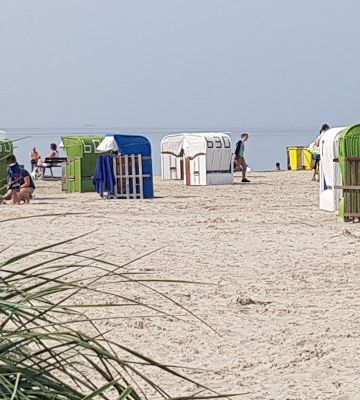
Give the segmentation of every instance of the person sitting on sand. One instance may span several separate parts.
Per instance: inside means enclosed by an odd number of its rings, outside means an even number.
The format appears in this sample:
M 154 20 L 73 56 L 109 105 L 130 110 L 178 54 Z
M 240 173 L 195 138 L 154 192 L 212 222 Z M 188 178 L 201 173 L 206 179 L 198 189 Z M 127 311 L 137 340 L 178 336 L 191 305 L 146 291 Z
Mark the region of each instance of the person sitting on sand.
M 241 168 L 242 174 L 242 182 L 244 183 L 248 183 L 250 182 L 246 177 L 247 170 L 248 166 L 246 162 L 244 157 L 245 147 L 245 143 L 249 138 L 249 134 L 244 132 L 241 136 L 241 140 L 238 141 L 236 146 L 235 155 L 235 171 L 240 171 L 240 167 Z
M 59 153 L 57 149 L 57 145 L 55 143 L 51 143 L 50 147 L 51 151 L 49 156 L 47 157 L 50 158 L 55 158 L 59 157 Z M 49 165 L 45 163 L 45 160 L 39 158 L 37 166 L 41 168 L 41 176 L 43 177 L 45 173 L 45 168 Z
M 309 146 L 310 151 L 312 154 L 312 158 L 314 161 L 312 181 L 318 181 L 319 179 L 319 175 L 320 155 L 320 140 L 322 135 L 330 128 L 328 124 L 323 124 L 321 128 L 318 136 L 314 142 Z
M 19 192 L 20 202 L 22 201 L 27 204 L 29 203 L 34 193 L 35 189 L 35 185 L 33 180 L 31 176 L 27 170 L 25 169 L 21 169 L 20 190 Z M 13 199 L 12 198 L 12 190 L 10 189 L 2 196 L 0 196 L 0 201 L 9 200 Z
M 12 154 L 6 157 L 6 162 L 9 166 L 7 174 L 7 178 L 8 192 L 12 201 L 14 205 L 19 205 L 20 203 L 21 169 L 17 161 L 15 156 Z
M 21 178 L 20 184 L 21 182 L 20 191 L 20 200 L 24 201 L 25 203 L 29 203 L 32 198 L 36 187 L 35 186 L 34 182 L 30 174 L 26 169 L 22 169 L 21 174 L 22 180 Z

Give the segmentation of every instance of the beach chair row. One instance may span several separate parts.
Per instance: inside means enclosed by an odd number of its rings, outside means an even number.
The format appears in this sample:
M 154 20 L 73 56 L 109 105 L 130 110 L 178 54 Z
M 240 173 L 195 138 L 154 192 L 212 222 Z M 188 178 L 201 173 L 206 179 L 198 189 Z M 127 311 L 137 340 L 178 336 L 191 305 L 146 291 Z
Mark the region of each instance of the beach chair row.
M 332 128 L 323 133 L 320 139 L 320 188 L 319 201 L 320 205 L 320 209 L 332 212 L 336 212 L 346 221 L 351 221 L 356 222 L 360 221 L 360 124 L 356 124 L 349 127 Z
M 120 198 L 150 198 L 154 196 L 153 183 L 152 156 L 151 146 L 148 139 L 140 135 L 109 134 L 105 136 L 66 136 L 62 138 L 61 146 L 66 151 L 67 161 L 63 168 L 63 188 L 68 192 L 90 192 L 96 189 L 102 195 L 106 192 L 111 194 L 107 197 Z M 163 180 L 181 180 L 187 185 L 205 185 L 232 184 L 234 180 L 233 172 L 233 158 L 230 134 L 225 132 L 216 132 L 214 133 L 183 133 L 164 137 L 161 143 L 161 171 Z M 100 161 L 103 166 L 96 166 Z M 107 161 L 104 156 L 111 159 Z M 112 167 L 108 167 L 110 162 Z

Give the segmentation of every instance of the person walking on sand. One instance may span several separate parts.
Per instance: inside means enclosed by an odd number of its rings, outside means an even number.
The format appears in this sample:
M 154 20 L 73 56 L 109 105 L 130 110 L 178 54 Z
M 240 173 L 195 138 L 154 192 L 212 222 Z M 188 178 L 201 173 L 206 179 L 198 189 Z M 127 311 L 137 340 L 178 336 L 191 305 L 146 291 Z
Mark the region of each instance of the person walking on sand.
M 246 175 L 248 166 L 246 162 L 244 157 L 245 147 L 245 142 L 249 140 L 249 135 L 248 133 L 244 133 L 241 135 L 241 139 L 237 142 L 235 153 L 235 169 L 236 171 L 240 171 L 240 167 L 241 167 L 242 175 L 242 182 L 244 183 L 248 183 L 251 181 L 246 178 Z
M 330 128 L 328 124 L 323 124 L 319 132 L 318 136 L 314 142 L 310 144 L 309 148 L 311 153 L 312 153 L 312 158 L 314 161 L 312 181 L 318 181 L 319 172 L 320 158 L 320 144 L 321 136 Z

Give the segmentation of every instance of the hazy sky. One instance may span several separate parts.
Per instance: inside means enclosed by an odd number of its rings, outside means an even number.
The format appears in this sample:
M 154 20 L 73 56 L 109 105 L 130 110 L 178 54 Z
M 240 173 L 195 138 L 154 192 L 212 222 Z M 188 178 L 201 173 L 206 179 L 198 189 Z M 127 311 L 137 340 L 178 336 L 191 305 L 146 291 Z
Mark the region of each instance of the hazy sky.
M 266 127 L 317 127 L 325 120 L 335 125 L 360 121 L 360 43 L 360 0 L 82 0 L 0 0 L 0 127 L 70 127 L 90 123 L 101 126 L 172 127 L 194 126 L 219 127 L 243 126 Z

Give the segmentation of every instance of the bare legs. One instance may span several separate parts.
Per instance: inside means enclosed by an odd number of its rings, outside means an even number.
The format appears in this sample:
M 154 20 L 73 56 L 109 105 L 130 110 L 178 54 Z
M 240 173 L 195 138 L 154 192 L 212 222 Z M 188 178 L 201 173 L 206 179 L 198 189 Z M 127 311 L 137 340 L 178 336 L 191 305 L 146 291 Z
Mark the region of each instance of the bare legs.
M 25 204 L 29 204 L 30 200 L 30 194 L 28 188 L 22 188 L 21 190 L 16 192 L 16 190 L 8 190 L 8 192 L 2 196 L 0 196 L 0 201 L 8 200 L 12 200 L 13 204 L 18 205 L 22 200 Z M 14 197 L 14 193 L 15 191 L 15 195 Z
M 20 193 L 19 189 L 13 189 L 11 190 L 12 194 L 12 203 L 15 205 L 20 205 Z

